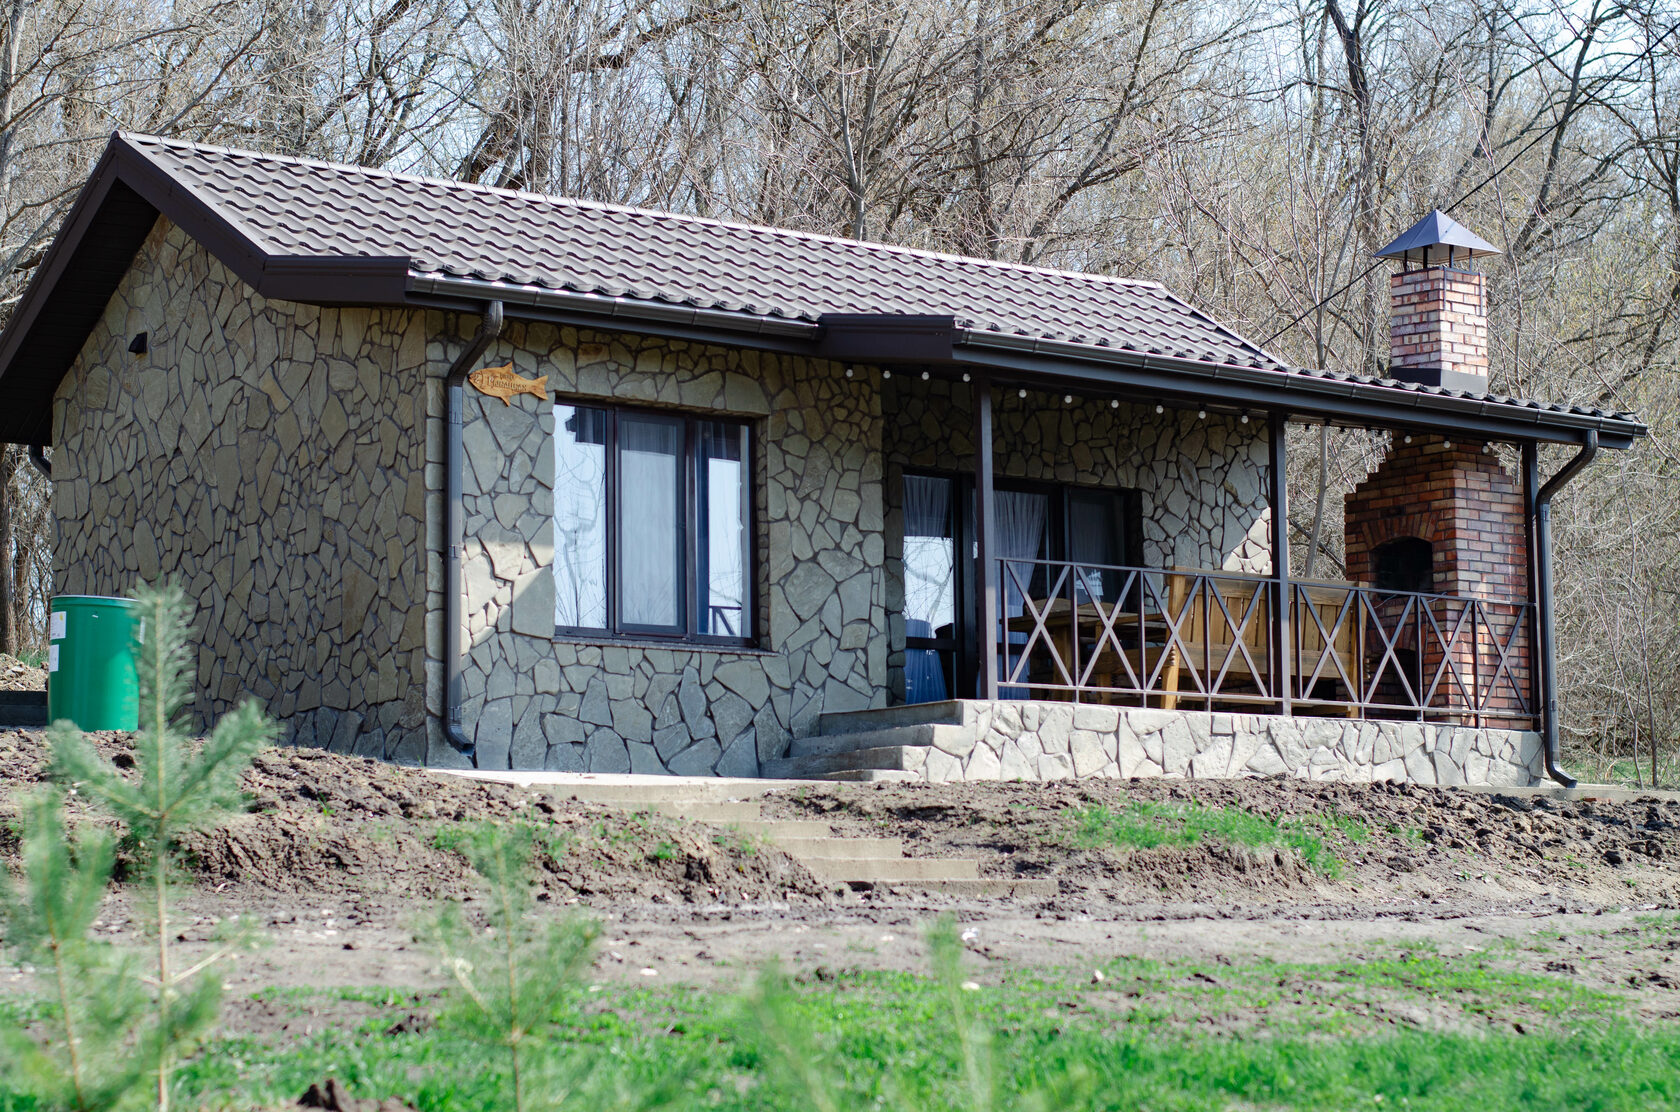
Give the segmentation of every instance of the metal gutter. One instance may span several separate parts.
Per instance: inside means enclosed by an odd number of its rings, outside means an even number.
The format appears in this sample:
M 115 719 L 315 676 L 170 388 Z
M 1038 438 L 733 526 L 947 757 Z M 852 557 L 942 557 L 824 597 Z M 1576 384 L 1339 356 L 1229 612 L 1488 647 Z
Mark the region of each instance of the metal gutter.
M 775 337 L 815 344 L 822 327 L 816 322 L 774 316 L 675 304 L 642 299 L 553 289 L 482 280 L 410 275 L 408 286 L 411 293 L 483 303 L 487 296 L 505 304 L 584 314 L 588 320 L 603 323 L 623 321 L 703 330 L 717 342 L 730 338 L 721 334 Z
M 1589 431 L 1579 452 L 1538 489 L 1534 497 L 1535 567 L 1541 655 L 1541 692 L 1543 704 L 1542 733 L 1546 774 L 1566 788 L 1575 788 L 1577 781 L 1562 770 L 1559 763 L 1560 752 L 1556 676 L 1556 643 L 1551 552 L 1550 504 L 1553 497 L 1596 457 L 1600 448 L 1597 433 Z
M 463 674 L 461 665 L 466 652 L 463 616 L 464 577 L 463 573 L 464 515 L 462 486 L 464 469 L 463 424 L 463 385 L 474 364 L 500 335 L 504 325 L 504 307 L 499 300 L 483 304 L 483 316 L 477 334 L 451 365 L 446 377 L 447 419 L 445 477 L 446 517 L 444 543 L 447 566 L 444 611 L 444 683 L 443 724 L 446 738 L 477 767 L 476 744 L 462 733 Z
M 44 455 L 45 445 L 31 444 L 28 448 L 28 459 L 40 474 L 50 481 L 52 477 L 51 465 Z

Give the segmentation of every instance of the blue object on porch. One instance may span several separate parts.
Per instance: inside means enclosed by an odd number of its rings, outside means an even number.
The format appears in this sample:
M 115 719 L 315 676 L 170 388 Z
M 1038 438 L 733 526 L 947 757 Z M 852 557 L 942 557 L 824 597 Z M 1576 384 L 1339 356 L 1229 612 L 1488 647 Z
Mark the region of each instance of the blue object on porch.
M 932 649 L 909 649 L 906 653 L 905 674 L 906 702 L 911 704 L 943 701 L 948 698 L 945 674 L 939 651 Z M 928 638 L 934 636 L 931 624 L 923 620 L 907 619 L 905 624 L 907 637 Z

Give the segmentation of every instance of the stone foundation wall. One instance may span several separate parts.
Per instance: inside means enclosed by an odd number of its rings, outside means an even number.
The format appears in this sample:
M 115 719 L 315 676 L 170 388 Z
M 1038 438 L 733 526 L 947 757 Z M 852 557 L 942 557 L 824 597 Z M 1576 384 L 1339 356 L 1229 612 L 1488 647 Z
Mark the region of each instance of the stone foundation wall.
M 814 732 L 820 713 L 883 706 L 887 701 L 880 392 L 864 375 L 848 379 L 838 364 L 697 344 L 513 322 L 481 365 L 512 363 L 526 377 L 547 375 L 551 400 L 615 402 L 751 420 L 756 466 L 758 651 L 573 637 L 556 641 L 552 564 L 553 404 L 518 395 L 510 406 L 466 388 L 464 412 L 467 622 L 471 649 L 465 676 L 464 723 L 476 743 L 478 767 L 756 776 L 759 760 L 783 755 L 791 737 Z M 429 533 L 442 538 L 444 376 L 454 344 L 433 353 L 429 400 Z M 427 698 L 434 716 L 442 711 L 442 567 L 433 566 Z M 429 758 L 433 764 L 462 763 L 434 720 Z M 454 330 L 464 338 L 478 323 L 468 317 Z
M 963 701 L 959 728 L 935 730 L 935 743 L 916 772 L 929 781 L 1179 777 L 1224 778 L 1280 775 L 1319 781 L 1367 782 L 1392 780 L 1444 786 L 1467 784 L 1526 786 L 1543 781 L 1543 745 L 1535 732 L 1394 722 L 1114 708 L 1063 703 Z
M 139 581 L 177 576 L 196 609 L 198 718 L 219 716 L 248 694 L 285 722 L 295 741 L 414 762 L 424 758 L 425 502 L 422 382 L 429 338 L 424 315 L 399 310 L 334 309 L 265 301 L 179 229 L 160 219 L 55 395 L 53 452 L 54 576 L 57 593 L 128 595 Z M 128 352 L 134 335 L 148 333 L 145 354 Z

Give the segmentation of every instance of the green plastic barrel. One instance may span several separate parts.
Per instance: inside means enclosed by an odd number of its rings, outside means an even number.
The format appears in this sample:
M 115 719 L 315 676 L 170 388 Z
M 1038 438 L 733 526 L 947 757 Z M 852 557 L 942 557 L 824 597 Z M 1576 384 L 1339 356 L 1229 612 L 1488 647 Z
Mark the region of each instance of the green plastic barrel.
M 138 725 L 138 687 L 134 640 L 134 615 L 138 603 L 129 598 L 90 596 L 56 596 L 49 604 L 48 697 L 48 721 L 70 720 L 83 730 L 135 730 Z

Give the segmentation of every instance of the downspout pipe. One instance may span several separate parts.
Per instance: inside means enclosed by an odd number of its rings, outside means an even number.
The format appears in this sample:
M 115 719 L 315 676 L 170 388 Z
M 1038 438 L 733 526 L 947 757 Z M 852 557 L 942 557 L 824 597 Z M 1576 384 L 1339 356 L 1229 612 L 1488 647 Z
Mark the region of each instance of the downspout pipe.
M 1574 788 L 1578 782 L 1561 769 L 1559 762 L 1560 751 L 1553 579 L 1551 555 L 1551 499 L 1595 458 L 1599 450 L 1598 433 L 1588 429 L 1580 451 L 1539 488 L 1534 500 L 1536 589 L 1539 614 L 1540 651 L 1543 665 L 1541 673 L 1543 709 L 1542 726 L 1545 770 L 1548 776 L 1566 788 Z
M 463 436 L 464 382 L 475 364 L 504 330 L 504 307 L 502 301 L 486 301 L 478 332 L 450 367 L 445 381 L 447 412 L 445 479 L 446 520 L 443 544 L 447 564 L 444 607 L 444 733 L 451 744 L 477 765 L 476 743 L 463 733 L 462 712 L 464 685 L 462 665 L 465 656 L 463 547 L 465 530 L 463 496 L 464 456 Z
M 28 459 L 40 474 L 50 481 L 52 477 L 51 465 L 44 455 L 45 445 L 31 444 L 28 448 Z

